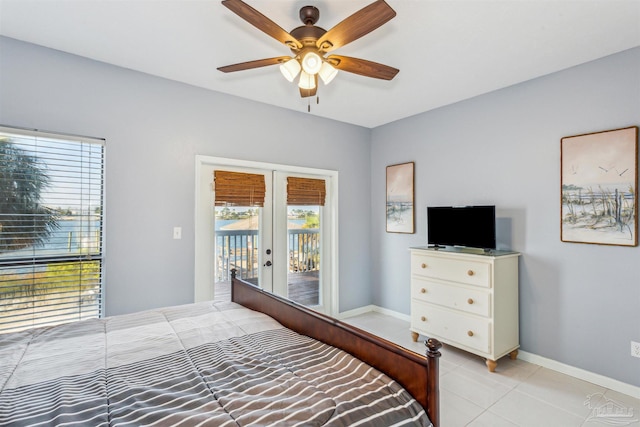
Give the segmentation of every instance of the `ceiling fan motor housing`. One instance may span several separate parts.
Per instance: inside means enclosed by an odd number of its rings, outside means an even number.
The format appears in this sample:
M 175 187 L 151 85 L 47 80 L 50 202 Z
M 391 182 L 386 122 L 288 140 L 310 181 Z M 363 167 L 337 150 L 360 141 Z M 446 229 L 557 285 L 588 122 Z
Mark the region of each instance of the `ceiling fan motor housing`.
M 319 18 L 319 10 L 314 6 L 305 6 L 300 9 L 300 19 L 305 25 L 293 29 L 290 33 L 292 36 L 302 43 L 304 47 L 315 47 L 318 39 L 326 33 L 326 30 L 315 25 L 315 24 Z M 292 52 L 296 53 L 298 51 L 292 48 Z
M 316 47 L 316 41 L 327 32 L 324 29 L 316 26 L 302 26 L 296 28 L 289 33 L 304 45 L 304 47 Z M 294 48 L 291 50 L 295 52 Z

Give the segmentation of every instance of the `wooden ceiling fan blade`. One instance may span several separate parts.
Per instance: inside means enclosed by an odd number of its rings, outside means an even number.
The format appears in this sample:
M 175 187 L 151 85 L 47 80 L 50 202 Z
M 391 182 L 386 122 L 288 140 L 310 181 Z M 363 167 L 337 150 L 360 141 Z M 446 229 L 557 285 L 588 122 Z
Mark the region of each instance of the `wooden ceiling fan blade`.
M 369 77 L 387 80 L 392 80 L 399 71 L 398 69 L 382 64 L 371 61 L 339 55 L 330 55 L 325 59 L 333 66 L 339 70 L 353 73 L 364 76 Z
M 270 19 L 252 7 L 241 0 L 223 0 L 222 4 L 235 13 L 240 17 L 255 27 L 277 40 L 293 49 L 298 49 L 302 48 L 302 43 L 292 36 L 286 31 Z
M 319 49 L 325 52 L 331 51 L 347 44 L 363 36 L 376 29 L 396 16 L 396 12 L 383 0 L 378 0 L 348 17 L 329 30 L 317 40 L 316 45 Z
M 251 61 L 230 65 L 217 68 L 218 70 L 226 73 L 231 72 L 239 71 L 256 68 L 273 65 L 280 64 L 286 62 L 292 58 L 288 56 L 282 56 L 276 57 Z

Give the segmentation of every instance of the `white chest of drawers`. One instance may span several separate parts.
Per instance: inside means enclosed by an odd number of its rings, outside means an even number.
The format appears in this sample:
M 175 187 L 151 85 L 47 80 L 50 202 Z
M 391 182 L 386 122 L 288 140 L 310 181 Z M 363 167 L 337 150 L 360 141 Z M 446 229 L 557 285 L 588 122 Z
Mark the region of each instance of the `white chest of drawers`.
M 417 341 L 419 334 L 438 339 L 445 343 L 486 358 L 487 368 L 493 373 L 498 359 L 507 354 L 514 360 L 517 356 L 517 350 L 519 346 L 518 301 L 518 258 L 520 254 L 515 252 L 496 251 L 486 254 L 478 254 L 462 251 L 422 248 L 411 248 L 411 328 L 413 340 Z

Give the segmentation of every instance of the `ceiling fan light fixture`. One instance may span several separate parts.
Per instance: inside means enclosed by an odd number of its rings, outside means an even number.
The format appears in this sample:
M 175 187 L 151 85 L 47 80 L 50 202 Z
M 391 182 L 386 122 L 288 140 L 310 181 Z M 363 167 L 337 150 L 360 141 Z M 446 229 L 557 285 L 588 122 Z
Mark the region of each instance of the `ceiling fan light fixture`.
M 325 85 L 327 85 L 334 79 L 338 72 L 338 70 L 330 64 L 327 62 L 323 62 L 323 63 L 318 73 Z
M 304 89 L 311 90 L 315 88 L 316 87 L 315 78 L 314 76 L 310 74 L 303 70 L 300 75 L 299 84 L 298 83 L 299 88 Z
M 313 75 L 318 73 L 323 63 L 322 59 L 316 52 L 310 51 L 305 54 L 302 59 L 302 69 L 307 73 Z
M 283 75 L 289 82 L 293 82 L 293 81 L 300 71 L 301 69 L 300 63 L 294 58 L 293 58 L 280 65 L 280 70 Z

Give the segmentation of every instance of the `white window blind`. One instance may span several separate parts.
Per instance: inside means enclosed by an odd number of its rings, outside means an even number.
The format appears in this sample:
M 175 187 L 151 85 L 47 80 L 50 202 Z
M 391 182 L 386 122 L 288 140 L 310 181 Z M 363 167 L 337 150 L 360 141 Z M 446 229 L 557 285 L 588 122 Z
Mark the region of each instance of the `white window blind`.
M 12 332 L 39 326 L 50 325 L 102 316 L 103 201 L 104 187 L 104 140 L 0 127 L 0 333 Z

